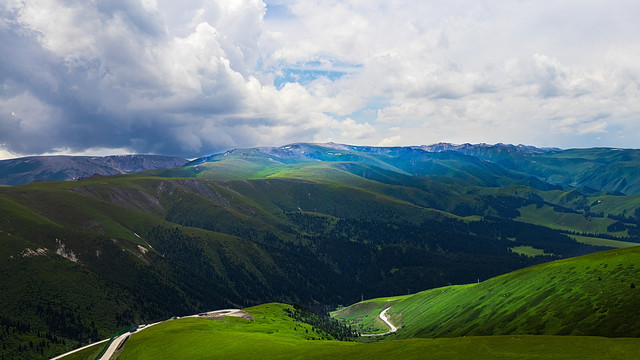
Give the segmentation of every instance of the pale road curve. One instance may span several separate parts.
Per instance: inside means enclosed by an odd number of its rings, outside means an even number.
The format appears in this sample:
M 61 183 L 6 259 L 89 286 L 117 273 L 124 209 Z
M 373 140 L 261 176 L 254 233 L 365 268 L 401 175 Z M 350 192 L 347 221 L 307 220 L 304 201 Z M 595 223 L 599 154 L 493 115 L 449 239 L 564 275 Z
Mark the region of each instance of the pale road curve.
M 109 359 L 117 349 L 124 340 L 128 338 L 131 334 L 128 332 L 121 335 L 113 340 L 108 348 L 100 359 L 101 360 L 105 359 Z
M 101 360 L 107 360 L 111 358 L 111 357 L 124 341 L 128 339 L 128 337 L 135 333 L 126 332 L 113 340 L 113 341 L 100 359 Z M 155 323 L 146 325 L 143 327 L 135 331 L 137 332 L 142 331 L 154 325 L 161 323 L 160 321 Z
M 140 331 L 142 331 L 154 325 L 164 322 L 165 321 L 161 321 L 152 324 L 144 325 L 144 327 L 139 327 L 136 332 L 133 333 L 127 332 L 114 339 L 107 350 L 99 360 L 108 360 L 115 352 L 120 346 L 122 342 L 126 340 L 129 337 Z M 95 345 L 106 342 L 110 339 L 106 339 L 99 341 L 57 356 L 49 360 L 56 360 L 61 359 L 69 355 Z M 230 315 L 242 311 L 241 309 L 225 309 L 221 310 L 211 311 L 206 312 L 206 314 L 211 314 Z M 199 314 L 193 314 L 195 315 L 183 316 L 186 317 L 199 317 Z
M 384 322 L 390 327 L 390 331 L 388 333 L 396 332 L 397 331 L 397 327 L 396 327 L 390 322 L 386 316 L 387 311 L 391 308 L 389 307 L 382 311 L 379 315 L 380 319 Z
M 390 329 L 388 332 L 376 334 L 361 334 L 361 336 L 365 336 L 369 337 L 376 336 L 381 336 L 389 334 L 397 331 L 397 327 L 392 324 L 387 318 L 386 314 L 390 307 L 387 308 L 380 312 L 379 317 L 384 323 L 390 327 Z
M 50 359 L 51 360 L 57 360 L 69 355 L 70 355 L 76 352 L 81 351 L 89 347 L 102 343 L 106 342 L 110 339 L 105 339 L 100 341 L 92 343 L 87 345 L 73 350 L 69 352 L 55 357 Z
M 120 346 L 121 343 L 126 340 L 130 336 L 135 335 L 135 331 L 134 333 L 127 333 L 123 334 L 117 338 L 111 343 L 109 347 L 100 360 L 107 360 L 111 358 L 111 357 Z M 212 314 L 229 315 L 241 311 L 241 309 L 224 309 L 220 310 L 205 312 L 208 314 Z M 142 331 L 154 325 L 161 323 L 160 321 L 156 323 L 147 325 L 143 328 L 139 328 L 136 332 Z M 200 317 L 199 313 L 185 317 Z

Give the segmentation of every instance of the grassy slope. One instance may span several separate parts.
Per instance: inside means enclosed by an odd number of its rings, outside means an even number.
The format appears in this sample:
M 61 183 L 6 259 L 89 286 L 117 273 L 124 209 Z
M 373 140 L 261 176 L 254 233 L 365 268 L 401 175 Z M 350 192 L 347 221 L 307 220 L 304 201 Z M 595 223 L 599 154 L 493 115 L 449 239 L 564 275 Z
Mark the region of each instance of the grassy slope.
M 581 236 L 577 235 L 568 235 L 572 238 L 579 242 L 591 245 L 600 246 L 605 246 L 615 248 L 623 248 L 635 246 L 640 245 L 637 243 L 607 239 L 603 239 L 594 237 Z
M 536 209 L 536 205 L 529 205 L 519 209 L 521 215 L 516 220 L 529 223 L 536 224 L 556 229 L 582 232 L 589 233 L 607 233 L 607 227 L 616 221 L 608 218 L 585 217 L 583 214 L 567 213 L 559 213 L 554 211 L 552 207 L 548 206 L 544 206 Z M 625 234 L 612 233 L 612 235 L 623 235 Z
M 541 249 L 539 249 L 529 246 L 518 246 L 516 247 L 512 247 L 511 250 L 516 253 L 527 256 L 532 257 L 544 255 L 553 255 L 551 254 L 545 253 L 545 251 Z
M 76 183 L 52 182 L 5 188 L 0 192 L 0 210 L 12 222 L 0 224 L 0 232 L 7 257 L 20 253 L 25 248 L 36 249 L 44 246 L 51 250 L 55 249 L 54 236 L 60 228 L 72 229 L 77 237 L 63 239 L 68 248 L 74 248 L 82 260 L 82 255 L 76 250 L 84 248 L 94 250 L 94 242 L 117 239 L 129 258 L 138 257 L 128 265 L 147 267 L 149 258 L 143 257 L 137 246 L 142 246 L 154 253 L 145 240 L 134 235 L 156 225 L 173 226 L 161 219 L 169 211 L 180 214 L 197 204 L 194 213 L 209 211 L 205 217 L 216 220 L 222 231 L 246 228 L 274 231 L 282 222 L 282 210 L 309 210 L 356 218 L 368 216 L 400 219 L 418 222 L 425 218 L 453 217 L 445 212 L 432 210 L 416 204 L 425 191 L 402 185 L 389 185 L 366 179 L 330 166 L 320 165 L 305 168 L 291 165 L 284 171 L 282 166 L 272 172 L 263 171 L 254 175 L 260 179 L 245 181 L 228 181 L 206 184 L 213 198 L 206 198 L 207 193 L 189 193 L 197 185 L 193 179 L 165 179 L 138 175 L 98 178 Z M 43 289 L 36 295 L 62 303 L 74 303 L 79 310 L 102 292 L 123 293 L 122 287 L 133 288 L 135 284 L 128 281 L 130 277 L 123 283 L 111 272 L 97 272 L 102 276 L 109 276 L 109 281 L 98 280 L 96 274 L 49 253 L 55 260 L 47 263 L 44 257 L 22 258 L 10 265 L 0 264 L 4 272 L 19 274 L 15 269 L 18 263 L 26 275 L 35 266 L 32 278 L 46 278 L 46 274 L 55 273 L 62 284 L 67 281 L 77 284 L 94 284 L 94 288 L 83 297 L 81 289 L 70 294 L 53 294 L 58 286 L 55 281 L 49 283 L 51 291 L 35 282 L 27 281 L 4 294 L 9 299 L 1 310 L 8 312 L 16 310 L 7 308 L 30 296 L 32 288 Z M 274 266 L 272 261 L 263 250 L 238 238 L 209 231 L 182 228 L 210 245 L 204 249 L 217 273 L 224 274 L 226 270 L 219 261 L 222 255 L 242 269 L 246 269 L 246 276 L 264 282 L 263 273 Z M 113 320 L 107 317 L 115 311 L 122 312 L 127 308 L 110 297 L 109 303 L 100 314 L 85 314 L 87 319 L 95 319 L 98 328 L 114 328 Z M 437 191 L 446 191 L 441 198 L 451 197 L 459 188 L 444 186 Z M 306 176 L 316 181 L 303 180 Z M 159 271 L 166 270 L 163 263 Z M 335 181 L 325 181 L 328 176 Z M 16 236 L 15 230 L 23 231 Z M 300 177 L 295 180 L 285 177 Z
M 255 317 L 252 321 L 228 317 L 223 320 L 211 320 L 192 318 L 169 321 L 132 335 L 118 359 L 210 359 L 214 358 L 235 359 L 328 359 L 332 358 L 363 359 L 377 358 L 410 360 L 415 359 L 543 359 L 553 358 L 574 359 L 596 359 L 607 358 L 632 359 L 640 350 L 640 341 L 636 339 L 610 339 L 598 337 L 544 336 L 515 336 L 473 337 L 449 339 L 413 339 L 381 342 L 368 344 L 355 342 L 344 342 L 324 340 L 304 340 L 313 332 L 308 325 L 297 323 L 283 314 L 282 310 L 286 305 L 268 304 L 245 309 Z
M 342 315 L 339 318 L 350 321 L 361 334 L 374 334 L 385 333 L 389 331 L 389 328 L 379 317 L 380 310 L 390 306 L 393 303 L 408 297 L 409 296 L 395 296 L 393 297 L 377 298 L 365 300 L 359 303 L 358 306 L 352 306 L 344 310 L 335 311 L 334 313 Z
M 555 190 L 547 191 L 539 191 L 520 185 L 513 178 L 510 186 L 496 187 L 495 179 L 487 182 L 479 181 L 467 181 L 459 174 L 431 181 L 428 177 L 412 176 L 408 173 L 383 162 L 402 163 L 403 159 L 393 159 L 387 156 L 362 153 L 356 153 L 352 150 L 345 151 L 352 157 L 329 156 L 323 152 L 334 152 L 312 145 L 313 150 L 324 154 L 323 162 L 313 159 L 280 159 L 253 149 L 244 149 L 228 156 L 218 158 L 216 162 L 197 165 L 200 177 L 213 180 L 266 179 L 294 179 L 320 182 L 337 186 L 348 186 L 357 191 L 366 191 L 378 196 L 383 194 L 394 200 L 412 204 L 425 209 L 437 209 L 450 216 L 461 209 L 475 211 L 477 215 L 496 215 L 487 208 L 486 196 L 506 196 L 512 198 L 526 199 L 531 192 L 542 196 L 544 200 L 580 211 L 589 204 L 594 204 L 592 212 L 618 215 L 626 213 L 631 214 L 640 204 L 640 196 L 609 196 L 589 197 L 575 192 Z M 521 215 L 518 220 L 562 230 L 593 234 L 598 233 L 623 237 L 627 236 L 626 231 L 610 232 L 606 228 L 616 220 L 555 211 L 549 206 L 537 207 L 533 204 L 519 208 Z M 601 154 L 601 149 L 597 149 L 594 154 L 581 155 L 588 156 Z M 490 187 L 474 187 L 479 184 L 490 185 Z M 283 163 L 279 161 L 294 161 L 295 163 Z M 449 161 L 441 159 L 439 163 Z
M 370 309 L 375 314 L 385 306 L 392 305 L 390 312 L 394 324 L 403 326 L 395 336 L 403 338 L 414 337 L 446 337 L 470 335 L 529 334 L 590 335 L 617 337 L 640 337 L 640 303 L 636 300 L 640 294 L 640 275 L 636 269 L 640 260 L 640 246 L 625 249 L 613 250 L 531 267 L 493 278 L 478 284 L 447 287 L 429 290 Z M 361 304 L 356 304 L 337 313 L 337 317 L 357 322 L 360 316 L 351 316 Z
M 491 196 L 526 197 L 532 193 L 540 194 L 546 201 L 579 210 L 580 201 L 594 205 L 592 211 L 615 215 L 630 214 L 640 205 L 640 196 L 607 196 L 589 197 L 585 196 L 571 197 L 575 193 L 557 190 L 545 191 L 536 191 L 525 186 L 516 185 L 497 188 L 489 187 L 464 187 L 421 179 L 390 171 L 354 163 L 322 162 L 323 163 L 298 164 L 282 167 L 277 171 L 271 168 L 265 172 L 253 174 L 256 178 L 313 180 L 337 186 L 347 185 L 357 191 L 366 190 L 373 195 L 384 194 L 394 200 L 412 204 L 425 209 L 439 209 L 445 216 L 456 217 L 450 212 L 461 206 L 476 208 L 486 206 L 479 200 L 478 195 Z M 539 207 L 532 204 L 519 208 L 520 216 L 515 220 L 562 230 L 593 234 L 604 234 L 622 237 L 627 237 L 626 231 L 608 232 L 607 227 L 617 221 L 607 218 L 587 216 L 576 213 L 564 213 L 556 211 L 550 206 L 546 205 Z M 358 172 L 348 171 L 348 166 L 358 166 Z M 602 247 L 613 245 L 602 243 Z
M 626 196 L 618 196 L 605 195 L 601 196 L 590 198 L 592 204 L 591 209 L 594 212 L 601 212 L 605 214 L 612 214 L 616 215 L 623 214 L 627 214 L 627 216 L 633 215 L 635 209 L 640 208 L 640 195 Z
M 94 360 L 96 356 L 100 353 L 106 343 L 102 343 L 87 348 L 85 349 L 69 355 L 62 358 L 64 360 Z
M 638 178 L 638 158 L 639 154 L 638 150 L 630 150 L 620 151 L 615 149 L 599 148 L 592 148 L 588 149 L 573 149 L 514 157 L 504 163 L 510 167 L 528 176 L 534 175 L 544 181 L 554 184 L 569 185 L 582 185 L 603 191 L 618 191 L 629 194 L 638 194 L 640 188 L 638 182 L 633 180 Z
M 3 188 L 0 201 L 0 275 L 9 280 L 0 285 L 0 314 L 30 324 L 32 332 L 49 330 L 65 339 L 69 335 L 56 329 L 55 323 L 62 313 L 78 315 L 81 326 L 91 327 L 94 322 L 102 338 L 118 327 L 115 321 L 116 315 L 132 311 L 136 319 L 150 315 L 146 309 L 141 309 L 149 299 L 149 293 L 133 296 L 140 283 L 173 290 L 180 296 L 180 291 L 166 280 L 175 276 L 161 257 L 144 239 L 144 232 L 153 226 L 176 227 L 156 218 L 112 204 L 107 200 L 114 197 L 107 191 L 113 186 L 119 189 L 116 195 L 129 194 L 148 185 L 147 179 L 113 178 L 77 183 L 37 183 L 29 185 Z M 274 268 L 273 260 L 264 251 L 253 244 L 231 236 L 210 231 L 180 227 L 184 233 L 197 238 L 216 272 L 224 280 L 230 271 L 236 273 L 238 267 L 256 282 L 264 282 L 264 276 Z M 9 350 L 21 344 L 42 340 L 35 335 L 14 333 L 9 339 L 2 340 Z M 65 344 L 49 344 L 43 355 L 52 355 L 75 347 L 77 343 L 67 339 Z M 56 254 L 57 240 L 78 257 L 79 262 L 75 263 Z M 85 196 L 76 190 L 83 187 L 93 191 L 92 197 Z M 212 278 L 210 286 L 224 286 Z M 56 313 L 49 312 L 46 306 L 52 306 Z M 146 255 L 137 245 L 147 248 Z M 222 306 L 227 303 L 219 302 L 215 306 Z M 129 200 L 136 201 L 136 196 L 131 196 Z M 49 313 L 46 320 L 43 313 Z

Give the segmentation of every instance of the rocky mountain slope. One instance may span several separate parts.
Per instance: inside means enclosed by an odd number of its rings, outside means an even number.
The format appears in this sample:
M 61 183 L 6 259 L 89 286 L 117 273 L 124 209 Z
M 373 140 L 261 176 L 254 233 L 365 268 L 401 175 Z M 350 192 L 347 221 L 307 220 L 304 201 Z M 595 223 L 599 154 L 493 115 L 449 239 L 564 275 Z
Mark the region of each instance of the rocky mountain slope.
M 9 185 L 16 185 L 29 183 L 35 181 L 51 181 L 74 180 L 95 175 L 117 175 L 153 169 L 162 169 L 179 167 L 187 163 L 186 159 L 176 157 L 153 155 L 119 155 L 115 156 L 96 157 L 86 156 L 36 156 L 5 160 L 0 160 L 0 184 Z

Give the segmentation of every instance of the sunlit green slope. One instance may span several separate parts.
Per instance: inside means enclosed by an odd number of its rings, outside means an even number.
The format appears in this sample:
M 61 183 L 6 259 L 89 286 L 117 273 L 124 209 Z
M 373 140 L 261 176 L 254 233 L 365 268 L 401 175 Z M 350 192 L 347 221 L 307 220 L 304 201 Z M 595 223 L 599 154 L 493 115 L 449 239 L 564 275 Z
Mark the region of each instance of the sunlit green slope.
M 611 339 L 598 337 L 548 336 L 507 336 L 436 339 L 414 339 L 380 342 L 376 343 L 344 342 L 332 340 L 307 340 L 320 337 L 309 325 L 297 322 L 287 317 L 283 310 L 287 306 L 279 304 L 268 304 L 244 309 L 255 318 L 248 320 L 228 317 L 221 320 L 209 320 L 197 318 L 171 320 L 135 334 L 127 341 L 123 351 L 118 358 L 123 360 L 138 359 L 213 359 L 217 358 L 232 359 L 375 359 L 379 358 L 408 360 L 417 359 L 545 359 L 553 358 L 574 359 L 600 359 L 605 358 L 632 359 L 640 349 L 640 341 L 636 339 Z
M 353 305 L 336 313 L 336 317 L 346 319 L 355 325 L 362 324 L 379 328 L 371 319 L 383 309 L 390 306 L 391 321 L 401 327 L 394 336 L 398 338 L 421 337 L 449 337 L 475 335 L 525 334 L 606 336 L 611 337 L 640 337 L 640 275 L 637 270 L 640 263 L 640 246 L 625 249 L 613 250 L 535 266 L 499 276 L 477 284 L 453 286 L 429 290 L 413 295 L 394 298 L 382 298 Z

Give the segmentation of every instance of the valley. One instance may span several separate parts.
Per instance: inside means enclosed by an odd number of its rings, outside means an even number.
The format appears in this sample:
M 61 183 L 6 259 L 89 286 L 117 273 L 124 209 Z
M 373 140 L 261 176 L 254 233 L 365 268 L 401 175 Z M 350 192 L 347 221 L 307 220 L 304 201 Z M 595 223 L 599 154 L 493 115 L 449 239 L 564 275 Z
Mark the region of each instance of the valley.
M 507 145 L 446 146 L 389 148 L 359 147 L 336 144 L 293 144 L 282 147 L 239 149 L 194 160 L 181 167 L 84 178 L 80 181 L 46 181 L 0 188 L 0 272 L 4 280 L 0 291 L 0 332 L 6 357 L 46 359 L 103 338 L 134 324 L 151 323 L 208 309 L 240 308 L 265 314 L 262 321 L 226 319 L 203 324 L 196 319 L 165 322 L 132 337 L 119 358 L 154 358 L 141 343 L 154 342 L 152 334 L 177 326 L 186 334 L 212 332 L 223 344 L 227 324 L 239 339 L 272 344 L 279 351 L 301 347 L 299 357 L 344 351 L 356 358 L 365 346 L 403 354 L 403 347 L 444 346 L 449 341 L 471 349 L 475 345 L 459 336 L 473 336 L 488 348 L 517 346 L 512 335 L 527 343 L 567 341 L 566 349 L 578 349 L 589 335 L 624 352 L 637 346 L 636 341 L 609 338 L 639 337 L 635 314 L 632 285 L 640 285 L 635 273 L 640 217 L 639 179 L 629 169 L 638 151 L 536 149 Z M 352 304 L 336 316 L 349 321 L 360 333 L 383 333 L 389 330 L 378 317 L 386 307 L 396 331 L 373 344 L 291 338 L 297 331 L 269 328 L 270 320 L 298 328 L 283 312 L 286 304 L 302 304 L 322 313 Z M 579 174 L 585 162 L 602 174 L 595 179 Z M 173 345 L 178 349 L 191 339 L 186 335 Z M 623 176 L 626 181 L 613 184 L 605 179 Z M 325 353 L 315 344 L 330 341 Z M 272 333 L 284 333 L 274 341 Z M 238 356 L 252 350 L 238 350 Z

